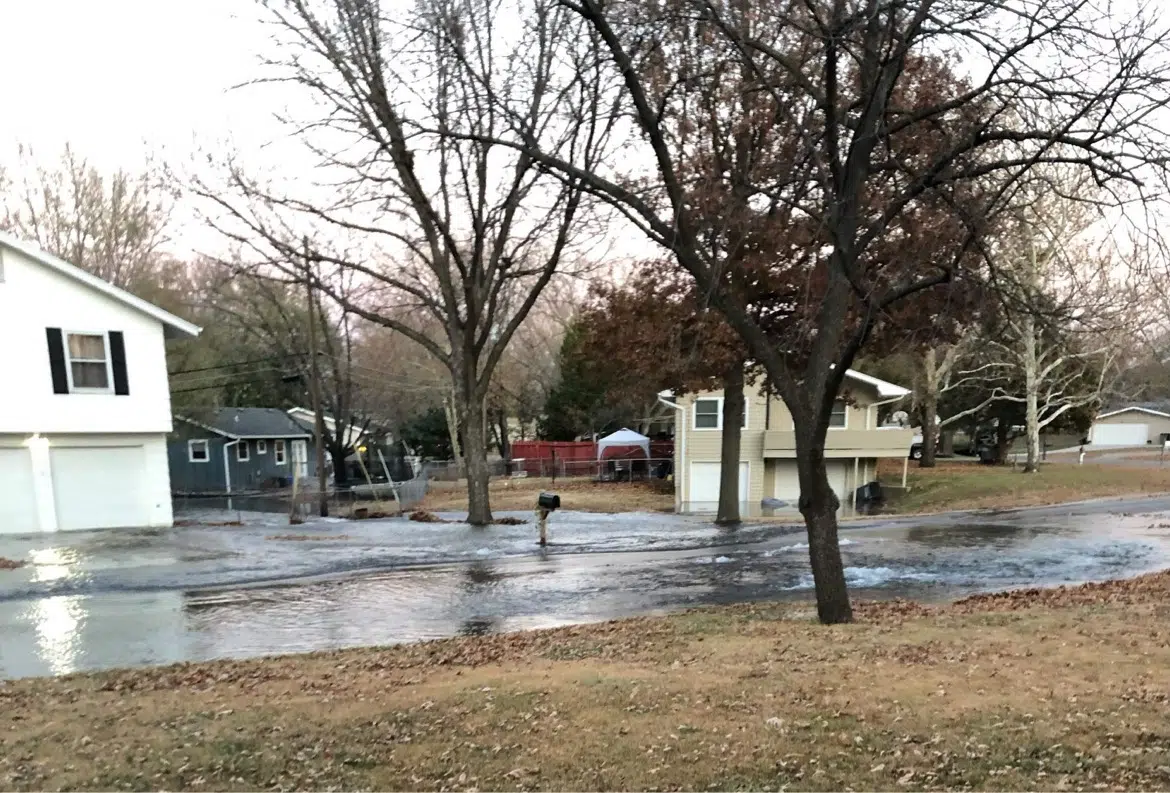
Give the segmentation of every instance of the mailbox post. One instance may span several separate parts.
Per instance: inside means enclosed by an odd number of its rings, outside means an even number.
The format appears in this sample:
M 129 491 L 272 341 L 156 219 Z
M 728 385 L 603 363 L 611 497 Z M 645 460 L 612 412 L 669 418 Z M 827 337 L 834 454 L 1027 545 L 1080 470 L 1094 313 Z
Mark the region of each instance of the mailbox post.
M 554 511 L 560 507 L 560 497 L 556 494 L 543 492 L 538 495 L 537 506 L 535 512 L 539 529 L 539 545 L 543 546 L 547 546 L 547 520 L 549 515 Z

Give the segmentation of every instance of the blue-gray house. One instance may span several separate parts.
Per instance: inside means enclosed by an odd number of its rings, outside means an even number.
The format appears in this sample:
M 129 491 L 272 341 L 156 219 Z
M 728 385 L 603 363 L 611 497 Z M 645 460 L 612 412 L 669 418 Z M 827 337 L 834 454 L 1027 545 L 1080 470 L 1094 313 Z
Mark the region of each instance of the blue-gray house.
M 168 455 L 172 493 L 220 493 L 288 487 L 295 476 L 305 479 L 316 475 L 315 450 L 312 434 L 281 410 L 274 408 L 222 408 L 194 416 L 175 416 L 174 430 L 168 439 Z

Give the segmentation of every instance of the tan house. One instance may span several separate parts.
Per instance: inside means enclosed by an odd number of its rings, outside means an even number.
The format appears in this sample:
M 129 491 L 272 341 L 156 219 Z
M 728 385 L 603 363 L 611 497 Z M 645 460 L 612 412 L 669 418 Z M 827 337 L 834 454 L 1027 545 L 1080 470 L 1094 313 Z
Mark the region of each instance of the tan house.
M 1118 446 L 1141 446 L 1149 444 L 1162 445 L 1170 436 L 1170 405 L 1160 404 L 1132 405 L 1103 413 L 1097 416 L 1090 430 L 1089 439 L 1093 447 Z
M 856 489 L 875 480 L 878 458 L 907 459 L 914 433 L 908 429 L 878 426 L 878 406 L 908 396 L 909 389 L 851 370 L 846 375 L 844 392 L 832 415 L 826 442 L 829 480 L 843 505 L 852 504 Z M 746 387 L 745 422 L 741 440 L 740 501 L 746 515 L 757 513 L 764 499 L 776 499 L 795 507 L 799 498 L 794 426 L 790 412 L 778 397 L 767 398 L 758 387 Z M 722 430 L 722 390 L 685 395 L 676 400 L 675 457 L 676 509 L 689 512 L 714 511 L 718 502 Z

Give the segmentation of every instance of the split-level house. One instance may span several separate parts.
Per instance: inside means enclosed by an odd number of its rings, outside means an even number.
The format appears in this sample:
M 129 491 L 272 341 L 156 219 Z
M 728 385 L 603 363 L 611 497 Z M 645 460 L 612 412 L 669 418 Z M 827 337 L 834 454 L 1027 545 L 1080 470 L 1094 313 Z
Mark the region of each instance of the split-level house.
M 853 504 L 854 491 L 876 479 L 877 461 L 882 458 L 907 459 L 913 434 L 909 429 L 879 426 L 879 407 L 909 395 L 909 389 L 851 370 L 847 371 L 841 398 L 835 405 L 825 443 L 829 481 L 843 505 Z M 747 514 L 757 513 L 765 499 L 775 499 L 795 508 L 799 495 L 793 418 L 780 398 L 766 396 L 757 385 L 745 388 L 745 415 L 740 452 L 739 499 Z M 676 507 L 681 511 L 714 511 L 719 495 L 723 395 L 721 389 L 688 394 L 676 399 L 675 454 L 675 479 Z

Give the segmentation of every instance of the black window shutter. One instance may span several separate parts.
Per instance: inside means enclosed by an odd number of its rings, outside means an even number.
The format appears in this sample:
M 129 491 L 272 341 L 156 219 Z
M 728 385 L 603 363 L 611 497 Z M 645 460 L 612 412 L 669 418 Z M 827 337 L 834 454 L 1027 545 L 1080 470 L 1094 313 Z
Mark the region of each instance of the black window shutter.
M 114 390 L 115 395 L 129 395 L 129 390 L 123 332 L 118 331 L 110 331 L 108 335 L 110 348 L 110 356 L 113 374 Z
M 46 331 L 53 389 L 54 394 L 68 394 L 69 392 L 62 333 L 61 329 L 49 327 Z

